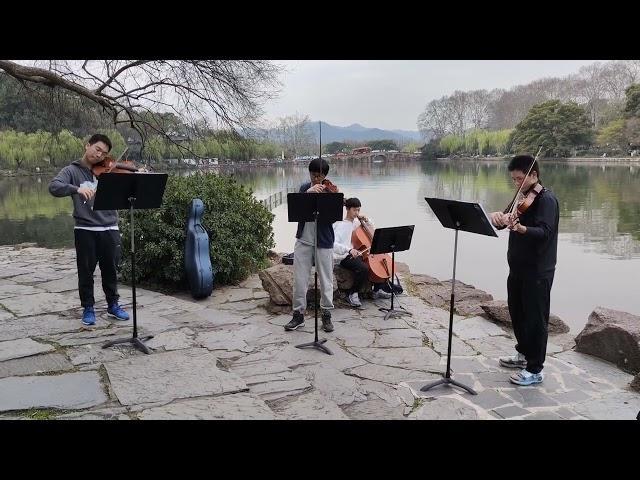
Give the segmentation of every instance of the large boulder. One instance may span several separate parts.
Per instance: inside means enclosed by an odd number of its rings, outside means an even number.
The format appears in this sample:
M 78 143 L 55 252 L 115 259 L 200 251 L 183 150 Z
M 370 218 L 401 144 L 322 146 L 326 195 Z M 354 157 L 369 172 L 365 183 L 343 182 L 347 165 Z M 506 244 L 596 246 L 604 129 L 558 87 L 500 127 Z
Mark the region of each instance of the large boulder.
M 287 265 L 280 263 L 259 272 L 259 277 L 262 283 L 263 288 L 269 294 L 272 304 L 283 306 L 292 306 L 293 289 L 294 265 Z M 307 294 L 307 301 L 308 305 L 312 305 L 314 300 L 315 280 L 313 273 L 310 273 Z M 334 299 L 337 298 L 338 286 L 337 276 L 334 268 L 333 295 Z M 343 279 L 346 276 L 341 274 Z M 341 267 L 335 267 L 343 270 Z M 351 279 L 351 284 L 353 283 L 353 279 Z
M 512 328 L 512 322 L 508 308 L 508 303 L 505 301 L 498 300 L 490 302 L 482 303 L 480 306 L 487 316 L 492 320 Z M 568 333 L 570 329 L 559 317 L 553 314 L 550 314 L 548 328 L 549 334 L 557 334 Z
M 442 282 L 435 278 L 427 275 L 417 274 L 411 277 L 413 284 L 417 287 L 418 295 L 430 305 L 448 310 L 450 305 L 451 289 L 451 280 Z M 455 301 L 454 308 L 456 313 L 465 316 L 474 316 L 482 313 L 480 306 L 481 303 L 493 300 L 493 296 L 470 285 L 456 280 L 454 295 L 455 295 Z
M 640 372 L 640 316 L 601 307 L 597 307 L 590 315 L 586 326 L 575 339 L 577 351 L 595 356 L 616 364 L 619 368 L 635 374 Z
M 630 384 L 630 387 L 635 390 L 639 392 L 640 392 L 640 373 L 638 374 L 637 374 Z

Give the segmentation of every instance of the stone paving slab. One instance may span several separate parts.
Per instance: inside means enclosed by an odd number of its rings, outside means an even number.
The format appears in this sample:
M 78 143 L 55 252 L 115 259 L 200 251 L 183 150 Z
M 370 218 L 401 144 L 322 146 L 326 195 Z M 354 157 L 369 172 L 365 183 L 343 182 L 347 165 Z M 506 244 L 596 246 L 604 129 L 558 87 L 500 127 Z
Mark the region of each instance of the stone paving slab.
M 349 376 L 331 367 L 324 365 L 317 364 L 300 367 L 295 370 L 296 373 L 304 375 L 311 385 L 320 392 L 323 396 L 341 407 L 357 401 L 363 401 L 367 399 L 367 395 L 361 390 L 358 383 L 355 378 Z
M 511 419 L 519 417 L 522 417 L 531 413 L 531 411 L 517 406 L 505 406 L 507 407 L 502 407 L 492 410 L 492 412 L 496 413 L 499 418 L 507 419 Z
M 282 372 L 284 373 L 263 376 L 262 378 L 256 377 L 247 379 L 252 383 L 249 387 L 252 394 L 258 395 L 265 400 L 273 400 L 288 396 L 295 395 L 312 388 L 312 386 L 304 376 L 293 372 Z
M 342 420 L 348 418 L 337 405 L 316 391 L 312 391 L 295 397 L 289 397 L 276 402 L 271 403 L 271 407 L 280 417 L 288 419 L 323 420 Z
M 146 343 L 157 350 L 146 356 L 127 344 L 101 349 L 103 341 L 132 336 L 132 323 L 108 319 L 98 269 L 95 276 L 97 327 L 81 327 L 74 250 L 0 247 L 0 346 L 16 355 L 16 346 L 52 343 L 59 351 L 0 361 L 0 386 L 8 385 L 38 399 L 25 386 L 27 381 L 55 381 L 73 374 L 92 375 L 103 396 L 94 405 L 78 407 L 68 401 L 65 410 L 80 410 L 57 417 L 65 419 L 196 418 L 406 418 L 551 419 L 636 418 L 640 396 L 628 388 L 633 376 L 599 359 L 574 352 L 572 335 L 556 335 L 548 341 L 544 383 L 533 387 L 519 387 L 508 382 L 513 371 L 499 366 L 498 357 L 513 354 L 515 342 L 512 330 L 502 328 L 482 316 L 454 315 L 452 362 L 453 378 L 477 390 L 477 397 L 457 388 L 441 385 L 423 393 L 419 388 L 441 377 L 446 367 L 449 311 L 428 305 L 421 298 L 404 294 L 395 299 L 414 315 L 386 320 L 378 308 L 390 302 L 364 300 L 362 309 L 345 308 L 339 301 L 332 313 L 335 332 L 318 332 L 335 355 L 294 347 L 314 339 L 313 310 L 306 311 L 306 327 L 289 333 L 281 327 L 291 319 L 290 311 L 280 315 L 269 314 L 267 295 L 256 274 L 237 286 L 217 287 L 210 298 L 195 301 L 187 291 L 171 296 L 141 288 L 137 288 L 139 331 L 156 337 Z M 122 304 L 131 311 L 132 291 L 124 284 L 120 290 Z M 80 371 L 62 373 L 74 368 Z
M 531 407 L 541 407 L 554 406 L 558 405 L 558 402 L 548 395 L 534 386 L 522 387 L 515 389 L 505 391 L 505 395 L 511 398 L 524 408 L 528 409 Z
M 264 401 L 255 395 L 244 393 L 238 393 L 220 396 L 175 401 L 167 405 L 147 409 L 137 414 L 137 418 L 143 420 L 272 420 L 277 418 L 273 411 L 266 405 Z
M 36 408 L 78 409 L 92 407 L 106 402 L 107 398 L 100 383 L 100 378 L 97 372 L 76 372 L 52 376 L 41 376 L 11 377 L 0 379 L 0 412 Z
M 494 336 L 502 336 L 506 333 L 504 330 L 492 322 L 481 316 L 475 316 L 477 317 L 465 318 L 454 323 L 453 331 L 455 335 L 464 340 L 467 340 L 483 338 Z
M 334 330 L 333 335 L 337 342 L 344 347 L 370 347 L 376 339 L 376 335 L 375 331 L 366 329 L 354 322 L 351 322 L 342 324 Z
M 385 401 L 378 398 L 374 398 L 365 401 L 353 403 L 343 408 L 344 413 L 349 419 L 356 420 L 396 420 L 404 418 L 403 413 L 405 408 L 401 405 L 391 406 Z
M 132 337 L 132 328 L 87 328 L 74 332 L 45 336 L 41 337 L 48 341 L 52 341 L 62 346 L 72 346 L 98 343 L 102 343 L 122 337 L 123 338 Z
M 9 278 L 18 276 L 23 274 L 27 274 L 31 273 L 31 269 L 18 266 L 6 266 L 0 270 L 0 278 L 4 279 L 5 278 Z
M 372 347 L 383 348 L 416 347 L 421 347 L 425 339 L 422 332 L 409 328 L 407 329 L 401 329 L 383 330 L 377 333 Z
M 78 286 L 78 278 L 77 273 L 73 273 L 75 274 L 65 276 L 59 279 L 54 280 L 46 282 L 38 283 L 38 289 L 53 293 L 57 293 L 69 291 L 77 292 Z M 99 282 L 95 285 L 99 285 L 102 283 Z
M 67 359 L 64 355 L 57 353 L 50 353 L 48 354 L 38 355 L 10 360 L 4 361 L 0 363 L 0 378 L 4 378 L 14 376 L 19 376 L 65 371 L 73 369 L 73 365 Z
M 0 362 L 17 358 L 25 357 L 55 350 L 53 346 L 49 344 L 45 344 L 37 342 L 29 338 L 24 338 L 22 339 L 13 340 L 2 342 L 0 342 Z
M 448 351 L 448 330 L 440 328 L 435 329 L 431 329 L 425 332 L 423 331 L 426 335 L 428 339 L 428 342 L 431 347 L 435 351 L 441 355 L 447 355 Z M 465 342 L 456 336 L 452 336 L 452 342 L 451 351 L 452 355 L 461 356 L 474 356 L 479 353 L 471 347 Z
M 610 420 L 635 420 L 640 410 L 640 396 L 636 392 L 626 391 L 614 392 L 576 404 L 571 407 L 577 414 L 589 419 Z
M 384 349 L 380 348 L 360 348 L 354 347 L 348 349 L 354 353 L 354 354 L 368 362 L 383 365 L 398 367 L 413 370 L 427 370 L 431 371 L 437 368 L 440 362 L 440 356 L 431 349 L 427 347 L 413 347 Z
M 19 317 L 24 317 L 68 311 L 78 307 L 79 302 L 76 295 L 73 297 L 59 293 L 46 293 L 38 293 L 29 295 L 28 300 L 22 297 L 11 297 L 0 300 L 0 304 L 6 309 L 10 311 Z
M 230 393 L 247 390 L 247 386 L 237 375 L 220 370 L 217 366 L 217 358 L 204 349 L 192 349 L 132 357 L 105 364 L 111 385 L 116 396 L 122 405 L 130 405 L 150 402 L 169 401 L 177 399 Z
M 0 286 L 0 300 L 16 297 L 20 297 L 40 293 L 45 293 L 44 289 L 34 287 L 29 285 L 24 285 L 16 283 L 11 282 L 11 283 Z M 76 286 L 77 289 L 77 283 Z
M 132 348 L 127 345 L 115 345 L 106 349 L 102 348 L 102 344 L 85 344 L 67 348 L 66 353 L 70 361 L 74 366 L 78 366 L 90 364 L 97 364 L 116 361 L 129 356 L 138 354 L 142 355 L 143 353 L 134 348 Z
M 427 373 L 415 370 L 409 370 L 404 368 L 392 367 L 384 365 L 368 364 L 349 369 L 345 373 L 355 376 L 359 378 L 364 379 L 391 384 L 398 384 L 405 381 L 428 381 L 435 380 L 441 376 L 431 373 Z
M 79 412 L 75 412 L 61 415 L 55 417 L 56 420 L 132 420 L 127 414 L 125 408 L 121 407 L 115 407 L 113 408 L 102 408 Z
M 475 409 L 469 406 L 457 399 L 452 397 L 440 397 L 431 401 L 426 401 L 418 408 L 408 415 L 408 419 L 417 420 L 473 420 L 478 419 L 478 414 Z
M 589 372 L 589 376 L 599 377 L 605 379 L 613 385 L 619 388 L 626 388 L 633 378 L 633 375 L 619 369 L 613 364 L 592 356 L 571 350 L 554 355 L 553 357 L 575 366 L 582 371 Z
M 489 410 L 509 404 L 513 404 L 513 399 L 505 395 L 494 390 L 487 389 L 478 393 L 478 395 L 469 395 L 466 397 L 468 401 L 481 407 L 487 410 Z
M 188 328 L 184 328 L 179 330 L 173 331 L 163 332 L 156 335 L 151 339 L 146 342 L 146 344 L 149 348 L 167 351 L 184 349 L 196 346 L 196 341 L 193 339 L 194 331 Z

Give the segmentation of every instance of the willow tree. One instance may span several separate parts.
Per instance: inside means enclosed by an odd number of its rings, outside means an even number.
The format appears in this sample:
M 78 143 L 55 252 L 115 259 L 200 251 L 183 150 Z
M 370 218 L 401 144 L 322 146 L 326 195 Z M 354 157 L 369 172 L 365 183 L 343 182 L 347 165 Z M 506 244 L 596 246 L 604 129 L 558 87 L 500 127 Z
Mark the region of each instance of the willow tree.
M 26 86 L 49 86 L 52 100 L 62 90 L 98 105 L 112 120 L 114 126 L 126 125 L 138 133 L 143 143 L 152 135 L 160 135 L 172 142 L 176 133 L 198 136 L 215 129 L 224 128 L 237 133 L 254 124 L 262 114 L 262 104 L 276 95 L 279 84 L 277 77 L 278 66 L 269 61 L 260 60 L 57 60 L 23 62 L 0 60 L 0 69 Z M 188 132 L 175 132 L 175 120 L 176 115 Z M 187 149 L 174 142 L 182 150 Z

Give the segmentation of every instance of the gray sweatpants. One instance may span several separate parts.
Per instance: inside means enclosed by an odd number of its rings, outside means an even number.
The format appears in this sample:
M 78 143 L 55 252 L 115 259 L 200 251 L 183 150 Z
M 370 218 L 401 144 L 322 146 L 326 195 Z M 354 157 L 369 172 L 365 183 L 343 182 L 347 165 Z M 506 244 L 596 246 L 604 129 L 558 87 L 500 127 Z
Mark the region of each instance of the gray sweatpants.
M 303 243 L 297 240 L 294 249 L 294 278 L 293 301 L 293 310 L 304 314 L 307 306 L 306 296 L 309 283 L 309 278 L 313 261 L 314 247 Z M 333 309 L 333 249 L 318 248 L 316 267 L 318 274 L 318 282 L 321 294 L 320 303 L 320 309 Z

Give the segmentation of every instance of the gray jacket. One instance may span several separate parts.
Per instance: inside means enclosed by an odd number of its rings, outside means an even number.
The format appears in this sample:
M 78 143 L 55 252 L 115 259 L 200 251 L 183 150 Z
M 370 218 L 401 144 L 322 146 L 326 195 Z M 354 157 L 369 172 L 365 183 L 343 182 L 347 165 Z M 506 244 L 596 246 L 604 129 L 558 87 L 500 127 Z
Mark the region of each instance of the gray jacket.
M 49 191 L 53 196 L 58 197 L 71 196 L 74 204 L 73 214 L 76 226 L 95 227 L 108 227 L 117 226 L 118 222 L 118 214 L 116 210 L 103 210 L 95 211 L 92 209 L 95 196 L 85 202 L 84 197 L 78 193 L 79 186 L 87 186 L 90 188 L 97 188 L 97 181 L 92 172 L 77 159 L 71 164 L 63 168 L 53 180 L 49 183 Z

